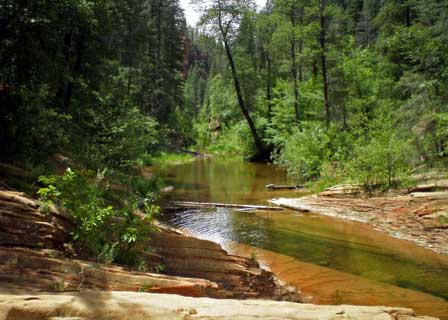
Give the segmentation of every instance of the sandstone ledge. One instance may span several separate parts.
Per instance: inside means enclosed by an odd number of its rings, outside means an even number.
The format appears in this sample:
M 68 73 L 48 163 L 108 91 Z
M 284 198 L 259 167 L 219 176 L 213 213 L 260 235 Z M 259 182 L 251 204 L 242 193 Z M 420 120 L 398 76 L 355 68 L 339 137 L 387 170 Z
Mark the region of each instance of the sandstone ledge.
M 100 320 L 104 319 L 113 320 L 173 319 L 228 319 L 236 320 L 263 319 L 278 320 L 282 319 L 309 320 L 313 319 L 326 320 L 340 320 L 344 319 L 361 320 L 414 320 L 421 319 L 432 320 L 436 318 L 424 317 L 417 317 L 412 309 L 380 307 L 334 306 L 320 306 L 308 304 L 299 304 L 287 302 L 280 302 L 256 300 L 216 300 L 208 298 L 192 298 L 173 295 L 126 292 L 88 292 L 84 293 L 24 295 L 0 294 L 0 320 L 53 320 L 57 319 L 62 320 Z
M 332 188 L 320 194 L 298 198 L 283 198 L 270 200 L 271 203 L 291 209 L 303 212 L 310 212 L 368 224 L 379 230 L 397 238 L 408 240 L 439 253 L 448 254 L 448 192 L 419 192 L 406 195 L 390 197 L 378 197 L 362 198 L 354 197 L 351 188 L 348 193 L 346 188 L 339 189 Z
M 154 267 L 162 265 L 166 274 L 145 273 L 117 266 L 100 264 L 89 261 L 64 257 L 65 245 L 70 240 L 69 233 L 73 225 L 70 219 L 53 207 L 44 213 L 39 210 L 39 203 L 22 193 L 0 189 L 0 286 L 17 287 L 29 289 L 62 291 L 71 290 L 97 289 L 115 291 L 141 291 L 179 294 L 185 296 L 223 298 L 256 298 L 295 301 L 301 300 L 295 290 L 278 281 L 272 273 L 261 269 L 258 265 L 249 259 L 230 255 L 216 243 L 187 236 L 176 230 L 159 224 L 160 232 L 153 233 L 148 247 L 153 248 L 157 253 L 142 253 L 150 270 L 158 270 Z
M 204 279 L 184 278 L 167 275 L 135 271 L 118 266 L 97 264 L 92 262 L 61 257 L 57 251 L 49 250 L 36 250 L 20 248 L 0 248 L 0 287 L 5 287 L 25 289 L 29 291 L 41 290 L 46 291 L 71 291 L 90 290 L 94 289 L 116 291 L 144 291 L 156 293 L 171 293 L 195 297 L 220 297 L 224 296 L 216 283 Z

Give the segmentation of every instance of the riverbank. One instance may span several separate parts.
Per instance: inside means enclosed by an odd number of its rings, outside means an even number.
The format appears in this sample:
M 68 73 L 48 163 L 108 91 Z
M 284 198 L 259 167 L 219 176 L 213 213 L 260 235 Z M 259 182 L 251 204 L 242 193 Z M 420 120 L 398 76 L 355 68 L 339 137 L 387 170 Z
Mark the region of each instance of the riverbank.
M 39 211 L 39 203 L 23 194 L 15 191 L 0 190 L 0 285 L 39 290 L 60 291 L 85 290 L 121 290 L 144 291 L 162 293 L 174 293 L 189 296 L 223 298 L 254 298 L 299 301 L 295 291 L 278 282 L 273 274 L 262 269 L 252 259 L 229 255 L 216 243 L 187 236 L 176 230 L 156 223 L 157 230 L 146 245 L 152 252 L 141 252 L 141 257 L 150 272 L 117 265 L 100 263 L 83 259 L 70 250 L 69 242 L 72 225 L 71 219 L 55 208 L 45 213 Z
M 175 294 L 185 296 L 242 299 L 275 300 L 303 301 L 304 296 L 296 294 L 295 290 L 282 281 L 278 281 L 272 273 L 260 269 L 252 257 L 244 258 L 238 255 L 227 254 L 218 244 L 188 236 L 176 230 L 159 225 L 162 232 L 154 233 L 152 242 L 147 244 L 156 251 L 144 257 L 152 271 L 158 269 L 162 274 L 138 271 L 115 265 L 106 265 L 80 259 L 70 255 L 70 249 L 66 253 L 64 244 L 68 241 L 70 222 L 64 215 L 57 211 L 39 212 L 39 203 L 25 195 L 14 191 L 6 191 L 0 203 L 2 207 L 0 212 L 1 222 L 1 269 L 0 286 L 32 292 L 51 291 L 62 296 L 68 292 L 77 291 L 82 295 L 89 291 L 125 291 Z M 323 317 L 332 307 L 323 307 L 319 311 Z M 273 176 L 263 175 L 263 179 L 271 180 Z M 251 189 L 254 195 L 258 195 L 258 189 Z M 432 314 L 419 311 L 418 314 Z
M 192 298 L 175 295 L 139 293 L 131 292 L 94 292 L 54 294 L 8 294 L 0 291 L 0 318 L 6 320 L 30 319 L 49 320 L 88 320 L 107 319 L 111 320 L 168 319 L 174 320 L 179 319 L 208 319 L 237 320 L 260 319 L 282 320 L 286 319 L 297 320 L 319 319 L 326 320 L 352 319 L 357 320 L 435 320 L 435 318 L 416 316 L 412 309 L 379 307 L 335 306 L 319 306 L 308 304 L 299 304 L 287 302 L 282 302 L 251 300 L 218 300 L 206 298 Z
M 332 188 L 320 194 L 298 198 L 282 198 L 269 200 L 274 204 L 301 212 L 311 212 L 329 216 L 368 224 L 374 228 L 397 238 L 411 241 L 421 246 L 442 254 L 448 254 L 448 191 L 429 191 L 425 188 L 417 189 L 409 194 L 389 197 L 373 197 L 367 198 L 359 197 L 357 189 L 349 188 Z
M 300 298 L 294 289 L 277 280 L 271 272 L 260 269 L 253 259 L 228 254 L 216 243 L 187 236 L 176 230 L 159 225 L 162 231 L 154 234 L 149 245 L 155 249 L 155 253 L 144 257 L 149 264 L 164 265 L 164 275 L 133 270 L 122 266 L 101 264 L 69 257 L 64 249 L 70 226 L 69 219 L 56 210 L 44 213 L 38 211 L 39 206 L 37 202 L 21 193 L 2 190 L 0 194 L 1 212 L 0 285 L 2 293 L 8 294 L 0 296 L 0 315 L 5 319 L 51 319 L 69 317 L 80 319 L 97 319 L 106 315 L 111 319 L 134 319 L 138 316 L 165 319 L 195 319 L 246 319 L 250 317 L 270 317 L 274 319 L 284 319 L 287 314 L 295 314 L 290 319 L 306 319 L 312 317 L 323 319 L 338 319 L 342 312 L 354 319 L 371 319 L 376 316 L 386 319 L 397 319 L 397 314 L 415 319 L 413 310 L 407 309 L 377 307 L 373 308 L 346 306 L 321 306 L 268 302 L 270 299 L 296 301 Z M 225 300 L 192 300 L 175 295 L 194 297 L 209 297 L 223 299 L 262 299 L 257 301 Z M 155 297 L 147 293 L 159 293 Z M 24 289 L 27 295 L 20 296 Z M 170 296 L 160 296 L 168 292 Z M 196 310 L 186 312 L 181 310 Z M 54 292 L 49 294 L 41 292 Z

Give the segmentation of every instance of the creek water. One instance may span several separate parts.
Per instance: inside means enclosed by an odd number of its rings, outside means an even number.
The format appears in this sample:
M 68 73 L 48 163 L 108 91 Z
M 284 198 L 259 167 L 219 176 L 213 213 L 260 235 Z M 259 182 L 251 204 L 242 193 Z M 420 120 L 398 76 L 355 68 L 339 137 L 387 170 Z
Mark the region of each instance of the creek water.
M 324 303 L 378 304 L 411 307 L 426 314 L 448 319 L 448 257 L 440 255 L 409 242 L 397 239 L 375 230 L 364 224 L 312 214 L 302 214 L 291 210 L 264 212 L 245 212 L 223 208 L 191 210 L 167 214 L 162 218 L 170 225 L 182 228 L 194 236 L 217 242 L 230 252 L 249 255 L 253 251 L 258 252 L 261 262 L 277 273 L 280 277 L 310 294 L 313 302 Z M 272 165 L 248 163 L 236 160 L 210 160 L 204 159 L 185 164 L 172 166 L 157 170 L 165 184 L 174 186 L 175 190 L 165 197 L 175 200 L 267 205 L 267 200 L 278 197 L 298 197 L 304 195 L 297 191 L 270 191 L 264 187 L 268 184 L 290 184 L 285 172 Z

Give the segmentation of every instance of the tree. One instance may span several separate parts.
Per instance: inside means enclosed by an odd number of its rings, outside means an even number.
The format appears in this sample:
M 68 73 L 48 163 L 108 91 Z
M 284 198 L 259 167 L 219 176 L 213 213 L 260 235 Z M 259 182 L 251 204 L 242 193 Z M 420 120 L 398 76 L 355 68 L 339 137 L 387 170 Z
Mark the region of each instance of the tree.
M 327 67 L 327 53 L 326 40 L 327 30 L 325 10 L 326 6 L 326 0 L 319 0 L 319 10 L 320 32 L 319 41 L 321 52 L 321 67 L 323 87 L 324 107 L 327 127 L 329 127 L 331 117 L 330 112 L 329 91 Z
M 268 0 L 266 6 L 258 15 L 256 21 L 256 28 L 257 26 L 256 34 L 259 50 L 261 70 L 265 70 L 265 79 L 266 91 L 267 115 L 269 119 L 272 115 L 272 98 L 273 100 L 272 90 L 275 79 L 275 72 L 273 68 L 273 58 L 271 44 L 272 37 L 275 29 L 275 19 L 272 13 L 273 7 L 272 0 Z
M 269 153 L 262 141 L 257 130 L 253 119 L 250 113 L 249 107 L 244 99 L 239 77 L 232 50 L 232 43 L 237 33 L 236 29 L 242 17 L 246 11 L 253 7 L 253 2 L 250 0 L 222 0 L 204 1 L 194 0 L 195 4 L 207 3 L 203 9 L 202 23 L 206 25 L 216 26 L 217 30 L 212 31 L 218 32 L 223 43 L 226 54 L 230 67 L 239 106 L 242 113 L 250 129 L 252 137 L 254 141 L 257 153 L 253 160 L 262 160 L 269 158 Z
M 157 119 L 161 128 L 168 125 L 175 127 L 175 111 L 182 103 L 182 89 L 183 81 L 180 75 L 183 60 L 182 39 L 185 29 L 185 20 L 177 0 L 164 1 L 150 0 L 59 1 L 54 3 L 46 1 L 6 1 L 1 5 L 0 30 L 0 140 L 3 159 L 17 158 L 40 162 L 56 151 L 80 157 L 89 156 L 87 150 L 98 150 L 95 144 L 109 139 L 116 134 L 115 129 L 129 132 L 128 142 L 135 138 L 129 125 L 138 117 L 145 123 L 149 116 Z M 148 127 L 141 132 L 149 132 L 153 129 Z M 107 149 L 116 156 L 115 150 Z M 109 158 L 106 153 L 100 158 Z M 120 159 L 114 163 L 124 163 Z

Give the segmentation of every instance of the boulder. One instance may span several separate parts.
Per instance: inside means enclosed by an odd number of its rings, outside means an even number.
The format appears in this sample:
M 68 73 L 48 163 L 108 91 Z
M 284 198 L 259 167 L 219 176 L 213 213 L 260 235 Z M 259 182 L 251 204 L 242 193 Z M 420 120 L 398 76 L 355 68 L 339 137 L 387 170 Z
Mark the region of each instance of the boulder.
M 324 192 L 320 193 L 321 196 L 334 197 L 356 197 L 364 193 L 364 191 L 361 185 L 347 184 L 341 184 L 326 189 Z
M 65 243 L 69 240 L 69 232 L 73 226 L 72 222 L 55 208 L 51 206 L 44 211 L 39 210 L 40 206 L 38 202 L 28 197 L 23 193 L 12 191 L 0 190 L 0 246 L 20 246 L 25 247 L 61 249 Z

